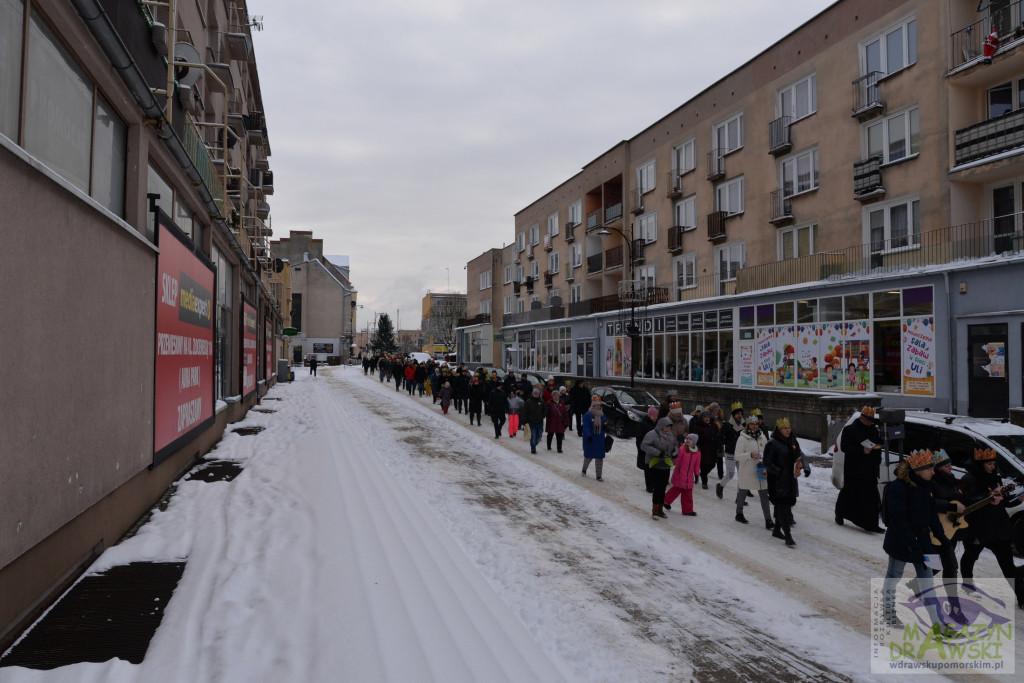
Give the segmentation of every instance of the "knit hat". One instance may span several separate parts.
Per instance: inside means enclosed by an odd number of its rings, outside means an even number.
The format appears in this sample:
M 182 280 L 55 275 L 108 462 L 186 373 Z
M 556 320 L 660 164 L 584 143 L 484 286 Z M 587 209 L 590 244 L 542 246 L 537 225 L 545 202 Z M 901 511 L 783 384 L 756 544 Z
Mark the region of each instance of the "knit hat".
M 941 449 L 934 454 L 935 460 L 935 467 L 937 468 L 950 463 L 951 459 L 944 449 Z
M 993 461 L 997 458 L 996 452 L 992 449 L 974 449 L 973 461 L 980 462 Z
M 707 410 L 705 409 L 704 411 L 703 409 L 699 415 L 699 417 L 702 419 L 706 417 L 709 418 L 711 417 L 711 413 Z
M 935 467 L 935 459 L 930 450 L 915 451 L 911 453 L 907 460 L 911 468 L 915 472 Z
M 563 387 L 559 387 L 558 393 L 562 395 L 563 395 L 567 394 L 567 390 L 566 387 L 562 386 Z
M 652 420 L 656 419 L 659 412 L 659 409 L 656 407 L 650 407 L 647 412 L 647 416 Z
M 695 416 L 701 415 L 700 414 L 704 411 L 704 407 L 701 405 L 697 405 L 694 410 L 692 414 Z
M 699 440 L 699 435 L 693 432 L 686 434 L 685 441 L 692 441 L 695 445 Z
M 792 426 L 788 417 L 779 417 L 776 422 L 776 429 L 783 428 L 787 428 Z
M 656 429 L 660 431 L 661 430 L 667 427 L 672 427 L 672 422 L 668 417 L 664 417 L 659 419 L 656 425 Z
M 743 406 L 741 402 L 738 401 L 731 404 L 731 414 L 734 415 L 738 412 L 743 412 Z

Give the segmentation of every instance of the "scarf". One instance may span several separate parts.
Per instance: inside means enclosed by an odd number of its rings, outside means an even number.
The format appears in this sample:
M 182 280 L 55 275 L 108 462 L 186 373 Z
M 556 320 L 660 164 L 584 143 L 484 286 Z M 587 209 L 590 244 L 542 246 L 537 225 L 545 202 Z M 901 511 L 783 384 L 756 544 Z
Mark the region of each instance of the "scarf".
M 598 405 L 590 407 L 589 412 L 593 415 L 594 419 L 591 431 L 595 434 L 600 433 L 602 429 L 603 408 Z

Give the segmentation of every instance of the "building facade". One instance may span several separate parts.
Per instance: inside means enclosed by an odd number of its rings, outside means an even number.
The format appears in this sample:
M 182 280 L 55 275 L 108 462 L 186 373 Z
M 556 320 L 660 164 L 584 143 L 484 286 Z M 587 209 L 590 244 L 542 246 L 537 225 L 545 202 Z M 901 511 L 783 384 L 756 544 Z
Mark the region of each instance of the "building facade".
M 240 420 L 276 377 L 286 285 L 269 252 L 270 148 L 245 0 L 144 6 L 120 0 L 7 0 L 0 5 L 0 191 L 1 287 L 19 295 L 5 297 L 1 317 L 17 325 L 19 333 L 2 335 L 0 348 L 10 360 L 0 418 L 0 519 L 6 520 L 0 529 L 0 650 L 106 547 L 113 545 L 168 487 L 220 438 L 229 423 Z M 176 57 L 196 66 L 172 68 Z
M 466 317 L 467 294 L 458 293 L 437 293 L 429 292 L 422 298 L 422 308 L 421 329 L 423 341 L 421 351 L 432 354 L 451 353 L 456 352 L 458 321 Z
M 841 0 L 631 138 L 618 144 L 515 215 L 512 278 L 503 285 L 503 365 L 513 369 L 597 377 L 613 383 L 640 378 L 651 386 L 683 386 L 693 394 L 755 392 L 878 394 L 886 405 L 937 409 L 982 416 L 1005 416 L 1009 407 L 1024 402 L 1024 349 L 1021 345 L 1024 303 L 1009 284 L 1023 275 L 1024 140 L 1013 133 L 1016 117 L 1024 116 L 1024 57 L 1020 2 L 996 2 L 981 7 L 961 2 Z M 987 60 L 983 40 L 994 31 L 1001 39 L 993 57 Z M 998 292 L 997 297 L 976 298 L 977 291 Z
M 502 304 L 502 277 L 504 273 L 504 252 L 512 253 L 511 249 L 494 249 L 485 252 L 467 263 L 467 300 L 465 317 L 457 322 L 457 345 L 459 362 L 475 365 L 492 365 L 501 359 L 501 344 L 495 334 L 494 314 L 500 315 Z

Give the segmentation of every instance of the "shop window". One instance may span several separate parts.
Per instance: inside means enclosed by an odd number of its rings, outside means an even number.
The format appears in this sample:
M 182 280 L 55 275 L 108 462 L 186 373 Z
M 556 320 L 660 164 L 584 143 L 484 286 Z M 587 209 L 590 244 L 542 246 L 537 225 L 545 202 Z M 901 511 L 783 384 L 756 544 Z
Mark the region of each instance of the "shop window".
M 901 367 L 902 357 L 902 329 L 900 320 L 881 321 L 875 320 L 874 325 L 873 345 L 874 355 L 874 391 L 881 393 L 900 393 L 902 385 Z
M 900 301 L 900 291 L 885 291 L 872 293 L 873 303 L 873 315 L 875 319 L 898 317 L 901 315 Z
M 870 319 L 869 303 L 869 296 L 866 292 L 861 294 L 849 295 L 844 297 L 845 316 L 846 320 L 854 321 L 855 320 L 866 320 Z
M 818 301 L 815 299 L 797 301 L 797 323 L 812 323 L 818 321 Z
M 823 322 L 837 322 L 843 320 L 843 300 L 841 296 L 831 297 L 819 299 L 819 320 Z
M 931 286 L 906 289 L 902 290 L 903 316 L 928 316 L 933 314 L 933 291 Z
M 781 325 L 788 325 L 794 323 L 794 306 L 793 302 L 786 302 L 775 305 L 775 314 L 776 324 Z

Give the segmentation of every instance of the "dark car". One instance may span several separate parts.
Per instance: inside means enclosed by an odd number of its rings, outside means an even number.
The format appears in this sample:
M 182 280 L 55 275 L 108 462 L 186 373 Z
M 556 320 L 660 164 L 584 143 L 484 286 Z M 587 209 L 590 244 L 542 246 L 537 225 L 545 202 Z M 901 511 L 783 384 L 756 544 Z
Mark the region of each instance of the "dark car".
M 650 407 L 657 407 L 661 404 L 653 395 L 641 389 L 624 386 L 601 386 L 594 389 L 592 393 L 600 397 L 604 404 L 604 412 L 609 424 L 609 431 L 619 438 L 630 438 L 634 436 L 636 425 L 642 421 Z

